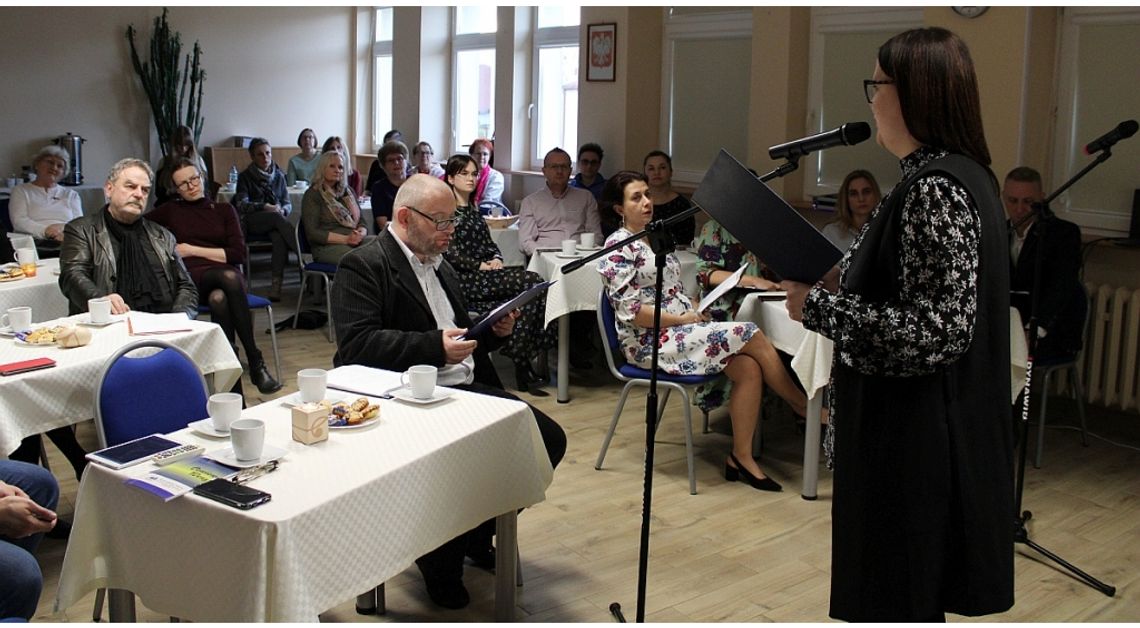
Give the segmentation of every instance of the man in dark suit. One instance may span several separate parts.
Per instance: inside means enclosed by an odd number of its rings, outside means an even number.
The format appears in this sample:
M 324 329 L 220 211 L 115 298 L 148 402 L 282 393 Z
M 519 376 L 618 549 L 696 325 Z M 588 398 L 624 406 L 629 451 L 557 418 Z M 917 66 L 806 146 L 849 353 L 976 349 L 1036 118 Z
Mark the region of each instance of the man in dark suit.
M 1035 169 L 1018 166 L 1007 175 L 1002 190 L 1002 197 L 1010 222 L 1011 284 L 1011 304 L 1017 307 L 1024 323 L 1028 324 L 1031 308 L 1035 269 L 1040 245 L 1042 263 L 1037 316 L 1038 336 L 1035 359 L 1067 359 L 1076 355 L 1082 347 L 1087 301 L 1079 279 L 1081 261 L 1080 256 L 1081 236 L 1079 227 L 1071 222 L 1059 219 L 1045 208 L 1036 212 L 1034 205 L 1044 199 L 1041 176 Z
M 511 399 L 518 399 L 504 391 L 488 355 L 511 334 L 517 312 L 499 321 L 489 333 L 474 339 L 459 339 L 471 324 L 454 269 L 442 257 L 454 232 L 455 201 L 450 189 L 439 179 L 425 175 L 414 175 L 402 185 L 395 199 L 392 223 L 373 242 L 360 246 L 341 258 L 331 294 L 338 345 L 333 364 L 358 364 L 402 372 L 412 365 L 425 364 L 439 367 L 438 384 Z M 464 554 L 471 556 L 479 566 L 491 567 L 495 563 L 490 546 L 493 520 L 448 542 L 417 560 L 432 601 L 447 608 L 463 608 L 470 600 L 462 581 Z M 566 434 L 548 415 L 532 408 L 552 466 L 556 466 L 566 451 Z

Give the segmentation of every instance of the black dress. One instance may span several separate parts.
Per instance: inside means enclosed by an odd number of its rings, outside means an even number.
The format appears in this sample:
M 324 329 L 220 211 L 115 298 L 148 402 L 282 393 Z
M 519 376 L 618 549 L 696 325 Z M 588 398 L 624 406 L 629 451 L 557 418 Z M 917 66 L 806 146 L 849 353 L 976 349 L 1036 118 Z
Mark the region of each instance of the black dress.
M 688 247 L 692 245 L 696 230 L 696 221 L 695 216 L 691 216 L 670 226 L 668 230 L 673 238 L 675 244 Z M 654 205 L 654 219 L 663 220 L 683 211 L 692 206 L 691 200 L 682 195 L 678 194 L 674 199 L 666 203 Z
M 466 206 L 457 208 L 455 229 L 448 251 L 443 255 L 459 274 L 465 300 L 472 309 L 483 314 L 543 280 L 539 274 L 520 268 L 506 268 L 495 270 L 478 270 L 481 263 L 503 257 L 491 238 L 488 226 L 477 209 Z M 553 333 L 545 328 L 546 296 L 540 296 L 522 308 L 520 318 L 516 320 L 514 331 L 500 352 L 519 366 L 556 343 Z
M 804 325 L 833 339 L 837 345 L 833 373 L 834 482 L 831 617 L 850 621 L 924 621 L 944 614 L 980 615 L 1007 610 L 1013 603 L 1013 500 L 1009 349 L 1009 257 L 1003 214 L 992 174 L 971 160 L 924 147 L 902 160 L 903 182 L 882 202 L 841 263 L 841 288 L 837 295 L 813 288 L 804 305 Z

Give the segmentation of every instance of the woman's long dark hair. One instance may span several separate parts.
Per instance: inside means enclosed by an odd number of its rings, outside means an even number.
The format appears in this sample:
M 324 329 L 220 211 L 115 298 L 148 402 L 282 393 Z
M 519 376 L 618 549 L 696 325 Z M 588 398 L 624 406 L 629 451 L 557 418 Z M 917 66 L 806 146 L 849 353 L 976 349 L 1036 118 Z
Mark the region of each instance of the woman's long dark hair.
M 646 177 L 641 173 L 627 170 L 618 172 L 608 180 L 603 188 L 599 204 L 600 223 L 604 236 L 608 236 L 619 228 L 621 223 L 621 217 L 616 208 L 624 204 L 624 191 L 629 184 L 635 181 L 647 182 Z
M 877 60 L 881 70 L 895 82 L 903 118 L 909 132 L 920 143 L 964 155 L 987 167 L 992 163 L 983 129 L 977 80 L 971 56 L 965 42 L 955 34 L 943 28 L 930 27 L 906 31 L 891 38 L 879 48 Z
M 473 165 L 475 168 L 476 179 L 480 171 L 479 165 L 473 157 L 463 154 L 455 154 L 450 157 L 445 166 L 445 176 L 444 180 L 452 190 L 452 191 L 458 201 L 458 193 L 454 190 L 454 185 L 450 182 L 450 178 L 460 173 L 469 165 Z M 474 189 L 468 199 L 469 204 L 474 201 Z

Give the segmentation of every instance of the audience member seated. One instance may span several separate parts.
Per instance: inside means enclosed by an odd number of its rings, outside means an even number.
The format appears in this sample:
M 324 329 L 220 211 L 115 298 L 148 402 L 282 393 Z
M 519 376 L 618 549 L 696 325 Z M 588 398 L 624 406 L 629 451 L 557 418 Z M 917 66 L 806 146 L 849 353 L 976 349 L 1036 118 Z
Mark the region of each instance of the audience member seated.
M 321 154 L 317 169 L 317 176 L 303 196 L 301 221 L 315 261 L 336 265 L 346 253 L 359 245 L 366 239 L 367 231 L 354 192 L 348 187 L 343 154 L 334 148 Z
M 281 297 L 284 271 L 288 260 L 288 252 L 294 249 L 294 227 L 287 218 L 292 209 L 285 173 L 272 161 L 272 148 L 265 138 L 255 138 L 251 141 L 249 152 L 252 162 L 239 176 L 233 201 L 241 217 L 242 226 L 246 235 L 269 235 L 272 246 L 272 279 L 268 298 L 276 303 Z M 179 195 L 185 200 L 184 190 L 179 189 Z
M 415 145 L 412 151 L 413 170 L 411 174 L 426 174 L 433 177 L 442 178 L 445 174 L 444 168 L 434 161 L 433 162 L 434 151 L 429 142 L 421 141 Z
M 671 177 L 673 173 L 671 157 L 663 151 L 655 150 L 647 154 L 643 162 L 643 168 L 649 187 L 649 193 L 654 205 L 654 214 L 657 219 L 666 219 L 691 207 L 689 199 L 675 191 L 672 187 Z M 695 216 L 691 216 L 673 225 L 668 230 L 677 246 L 691 246 L 696 230 Z
M 599 172 L 604 154 L 602 147 L 598 143 L 585 143 L 579 148 L 577 162 L 578 172 L 571 180 L 569 185 L 576 188 L 588 190 L 599 202 L 606 181 L 605 177 Z M 608 237 L 608 233 L 603 229 L 604 235 Z
M 836 220 L 823 228 L 822 233 L 829 241 L 842 251 L 846 251 L 867 222 L 872 212 L 881 199 L 880 188 L 871 172 L 864 170 L 855 170 L 848 174 L 841 185 L 837 197 Z
M 370 188 L 372 208 L 376 232 L 380 233 L 385 229 L 392 216 L 393 203 L 399 188 L 407 179 L 408 148 L 399 140 L 391 140 L 381 146 L 378 152 L 376 163 L 380 164 L 381 173 Z
M 473 198 L 475 207 L 479 207 L 485 201 L 502 203 L 502 196 L 504 189 L 504 176 L 492 167 L 494 146 L 491 140 L 484 138 L 478 138 L 472 142 L 469 148 L 469 155 L 474 158 L 479 167 L 480 178 L 476 183 L 475 193 Z
M 348 188 L 351 190 L 357 199 L 362 198 L 364 189 L 360 173 L 355 168 L 351 155 L 343 141 L 339 136 L 330 136 L 324 143 L 322 147 L 322 153 L 334 150 L 341 154 L 346 172 L 346 180 Z M 316 176 L 322 176 L 318 167 Z
M 291 157 L 287 167 L 287 182 L 291 187 L 299 181 L 303 181 L 307 184 L 312 179 L 319 156 L 317 149 L 317 137 L 312 129 L 306 128 L 301 131 L 298 137 L 297 143 L 302 152 Z
M 32 164 L 36 175 L 35 181 L 18 185 L 10 191 L 9 216 L 15 232 L 33 235 L 40 257 L 58 257 L 66 222 L 84 215 L 79 196 L 73 189 L 58 185 L 58 181 L 69 174 L 70 156 L 66 150 L 58 146 L 50 145 L 42 148 L 33 158 Z
M 1068 359 L 1074 357 L 1083 346 L 1084 323 L 1088 304 L 1080 282 L 1081 258 L 1080 254 L 1081 238 L 1080 229 L 1076 224 L 1058 218 L 1046 207 L 1038 214 L 1033 205 L 1044 200 L 1044 194 L 1041 175 L 1033 168 L 1019 167 L 1010 171 L 1003 184 L 1002 197 L 1010 222 L 1011 283 L 1011 305 L 1017 307 L 1024 324 L 1028 327 L 1031 311 L 1035 269 L 1039 245 L 1041 248 L 1040 297 L 1038 301 L 1036 359 Z
M 466 303 L 486 312 L 544 280 L 538 274 L 521 268 L 504 268 L 501 252 L 492 239 L 486 221 L 470 200 L 478 177 L 478 167 L 474 159 L 466 155 L 453 155 L 447 163 L 446 179 L 454 195 L 456 209 L 453 236 L 444 257 L 457 272 Z M 554 345 L 554 337 L 545 328 L 545 299 L 544 295 L 524 306 L 512 333 L 500 351 L 514 363 L 518 389 L 523 392 L 540 387 L 547 382 L 534 371 L 532 361 Z M 546 395 L 545 391 L 531 390 L 535 394 Z
M 600 219 L 596 200 L 587 190 L 569 187 L 570 169 L 570 158 L 568 153 L 559 147 L 546 153 L 542 170 L 546 186 L 523 199 L 518 219 L 520 249 L 530 257 L 538 247 L 560 248 L 562 240 L 577 239 L 583 233 L 593 233 L 601 241 Z
M 173 164 L 181 158 L 187 158 L 196 164 L 203 178 L 208 196 L 212 196 L 209 187 L 210 177 L 205 163 L 196 148 L 193 133 L 189 127 L 182 125 L 175 129 L 168 141 L 168 149 L 166 154 L 160 162 L 156 172 L 156 178 L 154 207 L 179 197 L 172 184 L 172 172 Z
M 59 496 L 58 483 L 50 472 L 38 466 L 16 461 L 0 460 L 0 619 L 10 620 L 17 619 L 31 620 L 36 611 L 43 585 L 43 576 L 39 565 L 33 554 L 45 534 L 57 524 L 56 508 Z
M 385 174 L 382 164 L 379 158 L 371 163 L 363 190 L 365 194 L 369 194 L 373 187 Z M 381 147 L 391 141 L 404 142 L 402 132 L 397 129 L 391 129 L 384 135 L 381 143 Z M 412 164 L 409 161 L 406 165 L 406 176 L 411 176 L 415 171 Z
M 175 249 L 182 259 L 198 291 L 200 304 L 209 307 L 211 320 L 220 326 L 232 345 L 237 336 L 245 349 L 250 379 L 262 394 L 274 393 L 282 387 L 270 374 L 262 354 L 256 344 L 243 274 L 235 267 L 245 261 L 245 242 L 235 209 L 228 203 L 211 201 L 203 195 L 204 182 L 194 163 L 184 159 L 174 165 L 173 180 L 181 198 L 163 204 L 147 215 L 148 219 L 169 229 L 177 241 Z M 268 148 L 263 142 L 259 147 Z
M 468 316 L 458 276 L 442 255 L 448 248 L 455 211 L 455 198 L 444 182 L 425 175 L 414 175 L 398 192 L 393 220 L 380 236 L 343 257 L 332 286 L 332 302 L 338 345 L 334 365 L 359 364 L 401 372 L 418 363 L 438 366 L 438 384 L 517 401 L 515 397 L 504 391 L 488 355 L 512 334 L 517 312 L 502 319 L 487 333 L 475 339 L 458 339 L 473 324 Z M 493 520 L 446 543 L 416 560 L 433 603 L 448 608 L 462 608 L 469 603 L 469 595 L 462 582 L 464 555 L 472 557 L 478 566 L 492 568 L 495 554 L 489 543 L 494 526 Z M 531 407 L 552 466 L 557 466 L 566 451 L 566 436 L 562 429 L 542 411 Z
M 712 322 L 696 311 L 693 302 L 684 292 L 678 259 L 670 252 L 664 272 L 659 369 L 672 375 L 699 375 L 724 372 L 736 385 L 728 404 L 732 426 L 732 449 L 725 463 L 725 478 L 729 481 L 742 480 L 759 490 L 780 491 L 781 485 L 766 476 L 752 457 L 753 435 L 757 427 L 764 384 L 769 386 L 801 416 L 806 413 L 807 398 L 790 377 L 770 340 L 751 322 Z M 615 323 L 625 361 L 642 368 L 651 369 L 652 333 L 656 271 L 653 252 L 644 238 L 603 257 L 596 265 L 616 317 Z M 613 244 L 644 228 L 655 216 L 645 176 L 624 170 L 610 178 L 603 193 L 603 205 L 607 211 L 618 213 L 624 226 L 608 237 L 607 244 Z

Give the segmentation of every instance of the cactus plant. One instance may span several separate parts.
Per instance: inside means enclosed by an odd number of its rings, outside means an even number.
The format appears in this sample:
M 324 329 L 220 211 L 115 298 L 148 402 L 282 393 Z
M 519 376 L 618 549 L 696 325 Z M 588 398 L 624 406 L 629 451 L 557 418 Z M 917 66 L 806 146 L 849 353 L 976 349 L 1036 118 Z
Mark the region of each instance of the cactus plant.
M 168 9 L 164 8 L 161 16 L 154 19 L 149 51 L 149 61 L 141 62 L 135 43 L 135 31 L 133 24 L 128 26 L 126 34 L 130 46 L 131 60 L 136 73 L 139 77 L 153 113 L 155 128 L 158 134 L 162 153 L 165 158 L 168 151 L 167 140 L 177 127 L 184 124 L 192 130 L 195 145 L 199 144 L 204 121 L 202 106 L 206 73 L 201 66 L 202 51 L 199 43 L 195 41 L 192 55 L 186 54 L 180 71 L 179 64 L 182 53 L 181 34 L 171 30 L 167 20 Z

